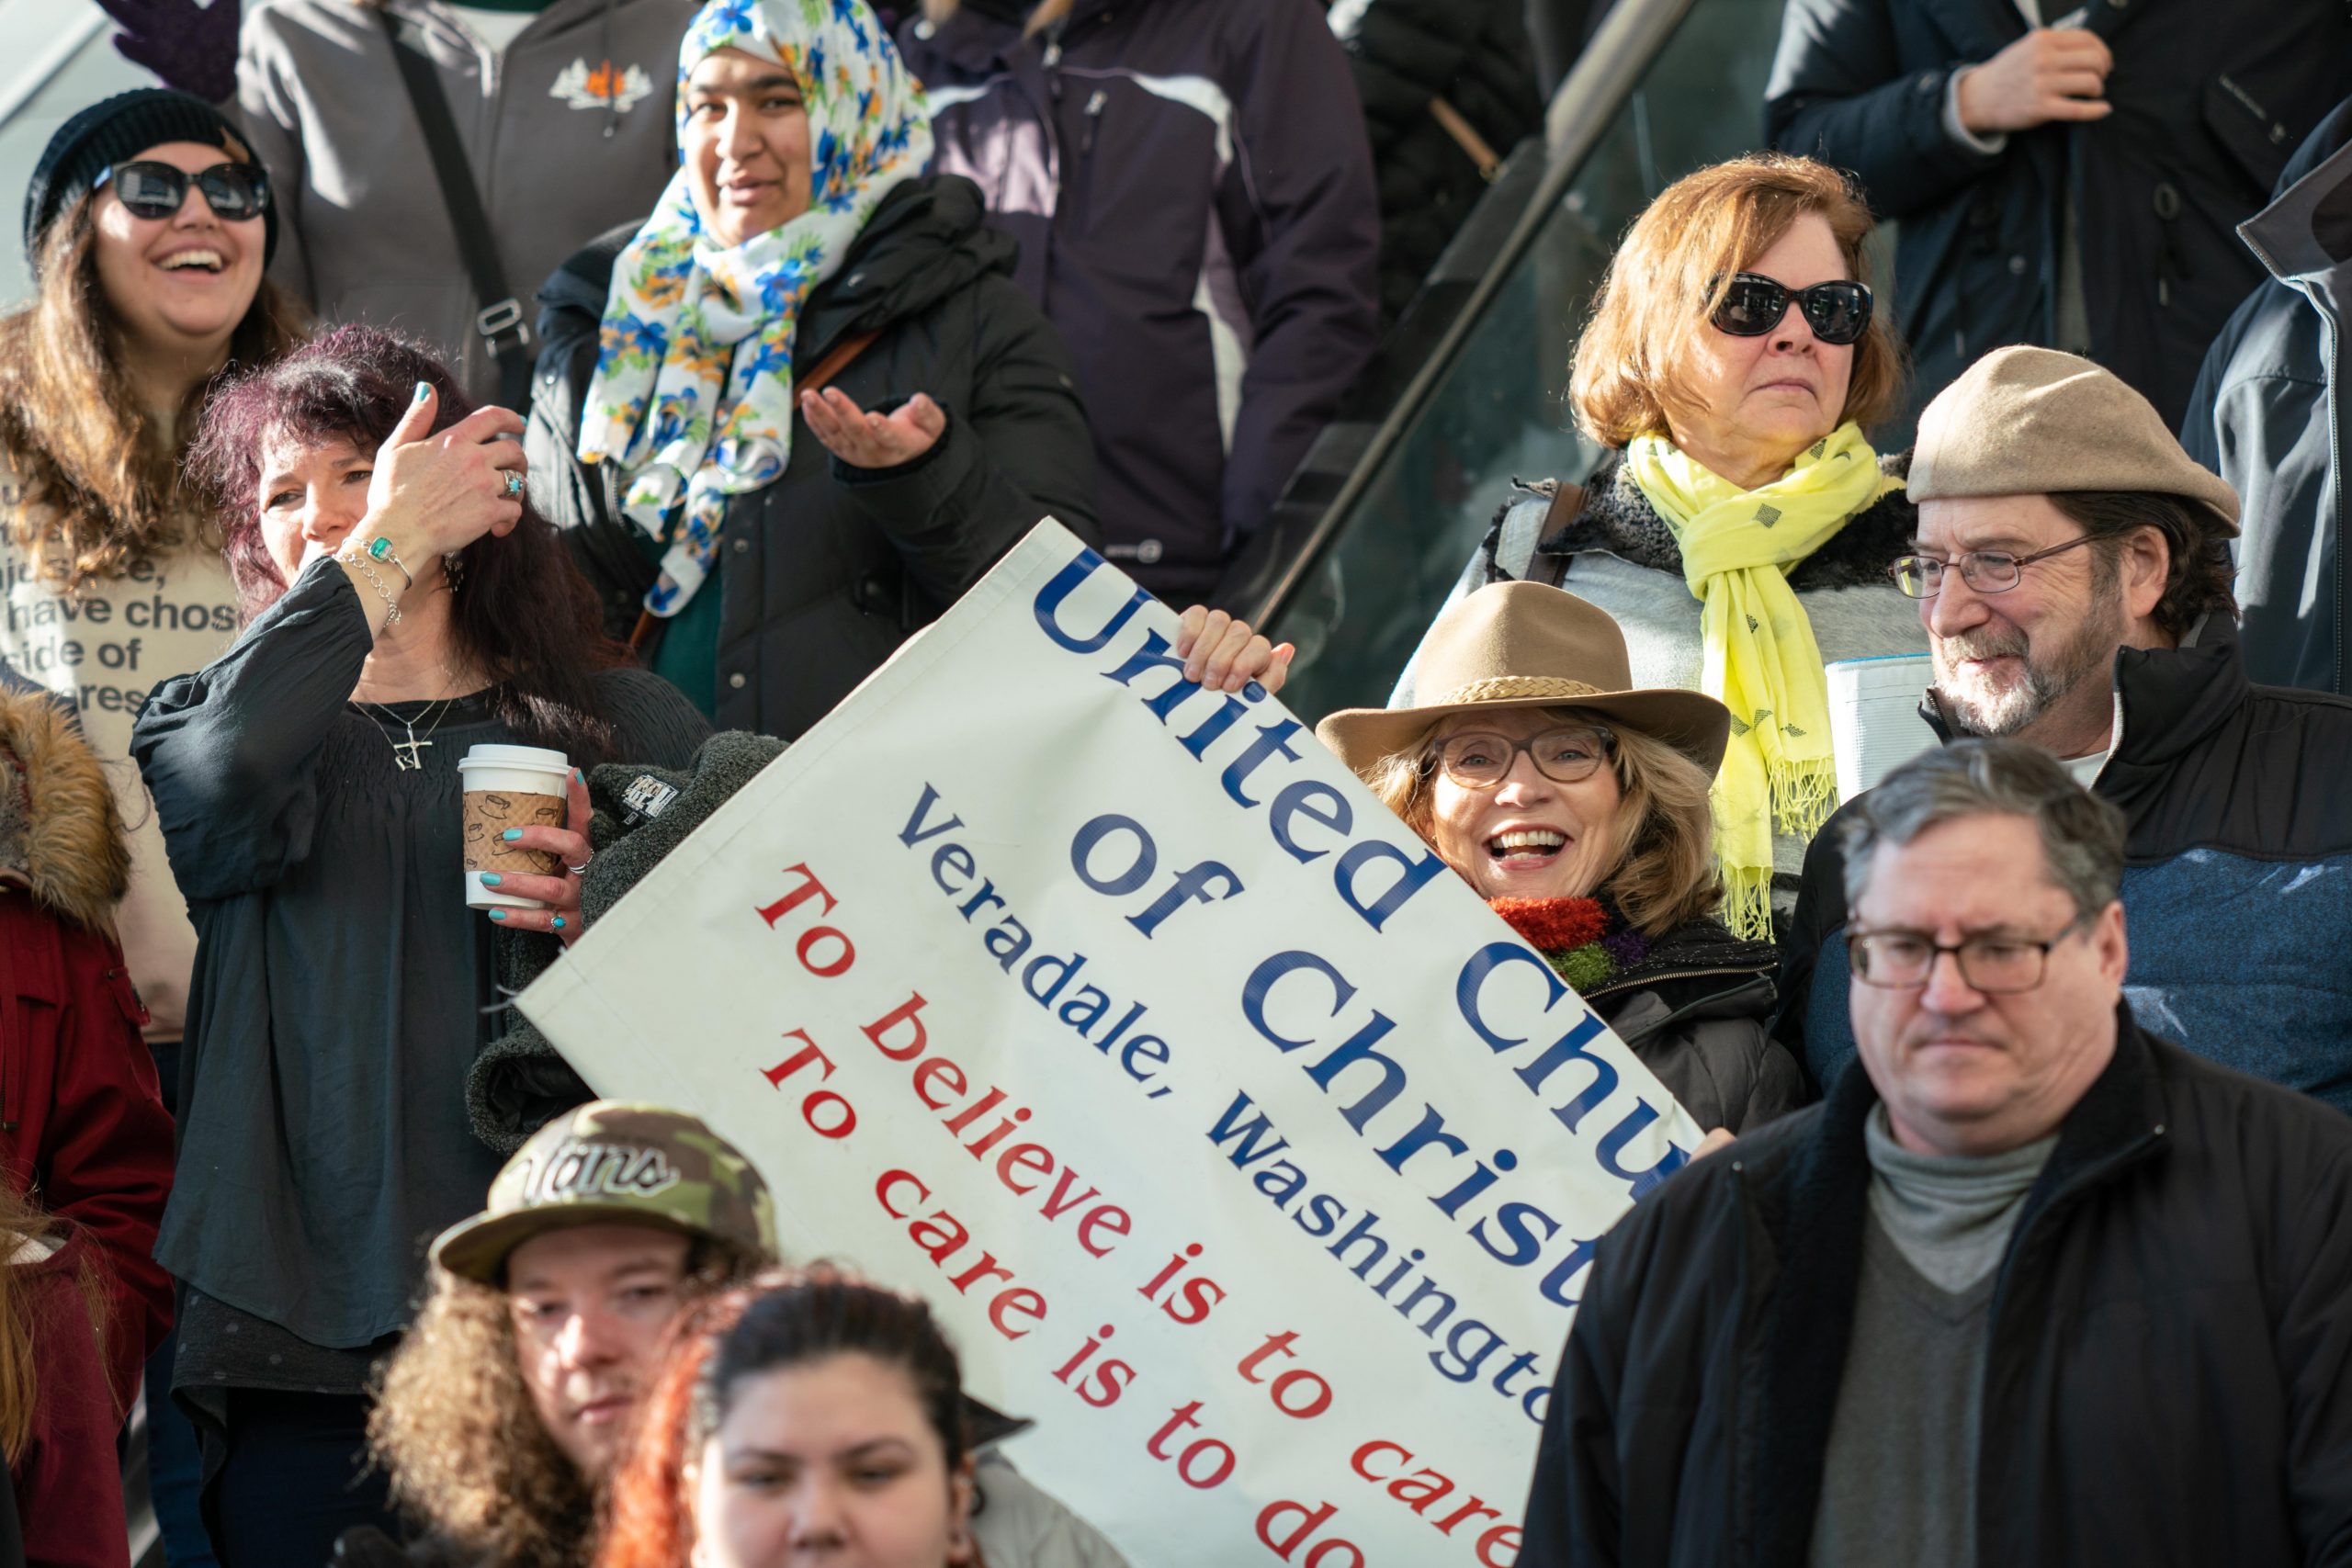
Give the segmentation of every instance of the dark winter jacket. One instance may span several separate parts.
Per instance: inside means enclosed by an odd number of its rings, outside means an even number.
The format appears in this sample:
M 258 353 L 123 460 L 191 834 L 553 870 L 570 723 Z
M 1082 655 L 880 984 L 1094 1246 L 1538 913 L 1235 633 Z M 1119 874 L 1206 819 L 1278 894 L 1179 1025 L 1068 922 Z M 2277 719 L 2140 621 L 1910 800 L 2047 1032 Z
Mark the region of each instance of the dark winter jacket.
M 2266 201 L 2290 152 L 2341 96 L 2352 23 L 2344 7 L 2313 0 L 2092 0 L 2084 25 L 2105 38 L 2116 62 L 2103 94 L 2113 112 L 2100 120 L 2009 133 L 1998 152 L 1977 152 L 1948 134 L 1943 121 L 1950 79 L 1958 68 L 1987 61 L 2026 31 L 2015 0 L 1791 0 L 1768 89 L 1768 135 L 1774 148 L 1817 156 L 1857 175 L 1875 213 L 1899 223 L 1896 308 L 1917 361 L 1916 408 L 1990 348 L 2016 344 L 2077 348 L 2056 341 L 2059 255 L 2067 206 L 2074 206 L 2091 355 L 2146 395 L 2173 426 L 2181 423 L 2198 366 L 2218 329 L 2264 275 L 2233 230 Z
M 142 1361 L 171 1326 L 174 1284 L 151 1252 L 173 1179 L 173 1129 L 141 1031 L 146 1018 L 111 931 L 111 912 L 129 885 L 130 853 L 106 769 L 64 714 L 41 694 L 0 694 L 0 1177 L 89 1237 L 103 1260 L 108 1303 L 107 1365 L 121 1411 L 136 1395 Z
M 127 1538 L 122 1523 L 122 1493 L 116 1445 L 125 1408 L 110 1389 L 107 1359 L 93 1329 L 81 1283 L 82 1270 L 94 1265 L 102 1273 L 108 1264 L 94 1256 L 94 1239 L 77 1231 L 38 1260 L 13 1261 L 14 1237 L 0 1237 L 0 1266 L 20 1269 L 16 1304 L 27 1314 L 39 1388 L 26 1451 L 9 1469 L 9 1489 L 16 1506 L 22 1562 L 31 1568 L 130 1568 Z
M 948 431 L 922 456 L 892 468 L 865 470 L 841 464 L 800 424 L 783 476 L 729 503 L 710 592 L 723 594 L 718 645 L 717 727 L 796 738 L 964 592 L 1041 518 L 1050 513 L 1084 537 L 1094 538 L 1094 460 L 1067 351 L 1032 303 L 1009 280 L 1014 246 L 985 225 L 978 194 L 967 181 L 940 177 L 910 182 L 885 197 L 832 277 L 810 292 L 797 330 L 796 362 L 813 367 L 838 343 L 865 333 L 881 333 L 831 383 L 867 410 L 886 412 L 926 391 L 948 415 Z M 543 348 L 528 437 L 535 496 L 574 543 L 576 558 L 603 597 L 613 635 L 626 637 L 656 571 L 639 528 L 618 514 L 612 466 L 584 467 L 575 452 L 613 263 L 635 229 L 616 230 L 568 261 L 540 292 Z
M 915 19 L 899 33 L 909 64 L 928 86 L 941 170 L 978 181 L 995 223 L 1020 243 L 1019 281 L 1070 344 L 1100 457 L 1106 552 L 1148 588 L 1177 604 L 1208 593 L 1234 541 L 1256 528 L 1375 345 L 1379 216 L 1365 132 L 1341 51 L 1313 0 L 1079 0 L 1057 33 L 1024 39 L 1027 0 L 966 0 L 944 26 Z
M 1796 1110 L 1810 1098 L 1801 1071 L 1788 1052 L 1770 1039 L 1767 1025 L 1773 1007 L 1775 954 L 1770 945 L 1736 940 L 1718 921 L 1702 918 L 1653 942 L 1645 957 L 1587 996 L 1586 999 L 1702 1129 L 1725 1128 L 1741 1134 Z
M 1346 49 L 1371 141 L 1381 220 L 1379 293 L 1384 324 L 1400 315 L 1482 195 L 1492 174 L 1439 118 L 1432 101 L 1442 99 L 1471 130 L 1495 159 L 1505 159 L 1523 138 L 1540 131 L 1544 112 L 1521 0 L 1328 0 L 1331 25 Z
M 2030 1568 L 2074 1564 L 2344 1563 L 2352 1544 L 2352 1122 L 2143 1034 L 2121 1007 L 2114 1058 L 2070 1113 L 2011 1235 L 1990 1307 L 1975 1516 L 1980 1562 Z M 1850 1071 L 1828 1100 L 1680 1171 L 1603 1238 L 1561 1363 L 1536 1466 L 1520 1568 L 1625 1564 L 1802 1568 L 1806 1556 L 1851 1325 L 1871 1181 L 1863 1124 L 1878 1096 L 1865 1072 Z
M 2352 754 L 2352 698 L 2250 684 L 2228 617 L 2210 615 L 2177 649 L 2120 649 L 2114 663 L 2120 731 L 2093 790 L 2123 810 L 2130 827 L 2120 896 L 2130 922 L 2129 998 L 2149 1025 L 2202 1055 L 2352 1111 L 2352 793 L 2344 783 Z M 1816 837 L 1807 856 L 1792 929 L 1783 944 L 1778 1037 L 1795 1050 L 1818 1084 L 1833 1082 L 1855 1050 L 1847 1014 L 1846 904 L 1838 832 L 1851 802 Z M 1939 714 L 1931 705 L 1922 716 L 1949 739 Z
M 2340 468 L 2352 432 L 2352 413 L 2337 400 L 2344 370 L 2341 322 L 2352 298 L 2352 100 L 2346 101 L 2309 137 L 2281 176 L 2277 199 L 2238 231 L 2272 276 L 2239 307 L 2206 356 L 2181 434 L 2188 453 L 2233 484 L 2241 501 L 2235 593 L 2244 614 L 2243 641 L 2249 675 L 2262 682 L 2346 694 L 2345 502 Z

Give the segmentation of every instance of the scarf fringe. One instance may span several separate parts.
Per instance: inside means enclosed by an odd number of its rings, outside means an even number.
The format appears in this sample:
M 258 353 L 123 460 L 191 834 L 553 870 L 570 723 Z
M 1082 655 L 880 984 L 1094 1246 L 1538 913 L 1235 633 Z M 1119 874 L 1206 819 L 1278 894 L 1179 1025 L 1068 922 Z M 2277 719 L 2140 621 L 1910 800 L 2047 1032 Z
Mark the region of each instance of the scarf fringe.
M 1725 897 L 1719 916 L 1734 935 L 1747 941 L 1771 942 L 1773 938 L 1770 910 L 1771 867 L 1736 867 L 1725 863 L 1719 866 Z
M 1811 840 L 1826 822 L 1838 805 L 1833 759 L 1782 760 L 1769 768 L 1769 786 L 1772 818 L 1778 831 Z

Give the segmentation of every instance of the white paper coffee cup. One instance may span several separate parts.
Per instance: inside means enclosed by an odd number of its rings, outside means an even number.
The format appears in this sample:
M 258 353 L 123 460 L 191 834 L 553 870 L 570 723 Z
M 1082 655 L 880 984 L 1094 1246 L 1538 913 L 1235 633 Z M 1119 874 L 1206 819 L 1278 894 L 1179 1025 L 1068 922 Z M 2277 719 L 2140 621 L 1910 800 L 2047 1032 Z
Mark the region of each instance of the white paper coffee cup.
M 458 763 L 464 792 L 462 833 L 466 903 L 470 908 L 544 908 L 539 901 L 505 894 L 481 882 L 481 872 L 561 874 L 560 861 L 544 852 L 524 850 L 503 840 L 505 829 L 540 825 L 565 826 L 571 764 L 562 751 L 518 745 L 476 744 Z

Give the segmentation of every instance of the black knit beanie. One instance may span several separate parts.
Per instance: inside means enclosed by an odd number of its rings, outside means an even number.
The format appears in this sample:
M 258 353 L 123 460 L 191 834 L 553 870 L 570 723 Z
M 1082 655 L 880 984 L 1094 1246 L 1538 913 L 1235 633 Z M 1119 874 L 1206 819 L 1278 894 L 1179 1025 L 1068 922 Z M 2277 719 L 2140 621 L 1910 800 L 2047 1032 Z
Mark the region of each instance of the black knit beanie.
M 40 241 L 50 225 L 90 191 L 98 174 L 156 145 L 175 141 L 220 145 L 238 163 L 256 161 L 229 120 L 216 107 L 191 95 L 163 88 L 142 88 L 121 93 L 85 108 L 68 119 L 50 140 L 30 177 L 23 210 L 23 233 L 28 254 L 37 267 Z M 265 209 L 265 265 L 274 253 L 279 225 L 275 198 Z

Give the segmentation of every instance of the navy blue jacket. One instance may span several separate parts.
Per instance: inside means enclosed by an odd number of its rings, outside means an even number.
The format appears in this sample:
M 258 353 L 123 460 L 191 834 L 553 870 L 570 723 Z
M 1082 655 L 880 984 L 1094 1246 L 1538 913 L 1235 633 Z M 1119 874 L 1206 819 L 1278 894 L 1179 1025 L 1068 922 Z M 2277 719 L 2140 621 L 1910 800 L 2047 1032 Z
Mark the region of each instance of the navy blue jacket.
M 2181 442 L 2191 456 L 2226 479 L 2241 496 L 2241 536 L 2235 547 L 2245 661 L 2253 680 L 2343 694 L 2347 692 L 2343 488 L 2339 470 L 2352 419 L 2335 393 L 2342 377 L 2341 321 L 2352 296 L 2352 100 L 2346 100 L 2309 137 L 2281 176 L 2277 198 L 2238 231 L 2271 275 L 2236 310 L 2209 352 L 2192 396 Z
M 2170 650 L 2120 649 L 2114 669 L 2121 732 L 2093 789 L 2124 811 L 2130 828 L 2122 888 L 2131 953 L 2125 991 L 2142 1021 L 2201 1055 L 2352 1111 L 2352 698 L 2251 684 L 2227 617 L 2208 616 L 2189 645 Z M 1856 1051 L 1848 1016 L 1847 909 L 1838 830 L 1851 802 L 1813 840 L 1782 962 L 1776 1036 L 1794 1050 L 1817 1084 L 1829 1085 Z
M 1106 555 L 1162 597 L 1207 595 L 1236 541 L 1254 531 L 1370 356 L 1376 337 L 1379 215 L 1368 139 L 1345 54 L 1312 0 L 1079 0 L 1057 33 L 1024 39 L 1028 0 L 968 0 L 939 27 L 919 17 L 901 27 L 899 44 L 931 96 L 939 171 L 968 176 L 983 190 L 993 224 L 1019 242 L 1018 282 L 1069 344 L 1096 446 Z
M 2105 87 L 2113 113 L 2097 121 L 2010 133 L 1999 152 L 1978 152 L 1948 135 L 1942 119 L 1952 72 L 1988 60 L 2026 31 L 2015 0 L 1790 0 L 1767 93 L 1767 135 L 1776 149 L 1817 156 L 1857 175 L 1875 213 L 1899 221 L 1895 308 L 1915 356 L 1920 405 L 1988 349 L 2018 343 L 2074 348 L 2055 341 L 2060 244 L 2070 197 L 2075 210 L 2091 355 L 2148 397 L 2172 425 L 2180 423 L 2199 363 L 2216 332 L 2263 274 L 2233 231 L 2267 199 L 2290 152 L 2340 97 L 2352 45 L 2352 17 L 2332 0 L 2091 0 L 2084 25 L 2107 39 L 2116 62 Z M 2066 11 L 2069 0 L 2043 0 L 2046 15 Z

